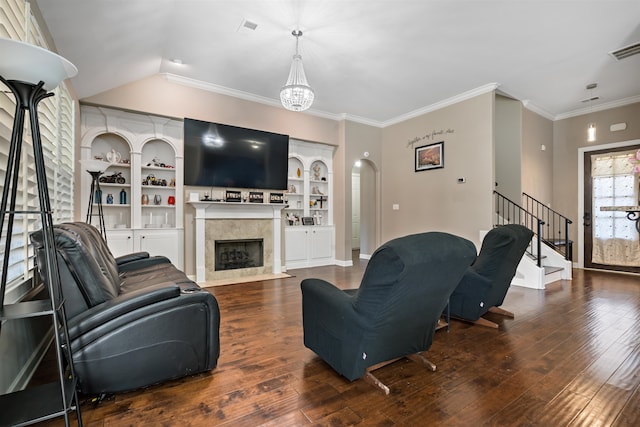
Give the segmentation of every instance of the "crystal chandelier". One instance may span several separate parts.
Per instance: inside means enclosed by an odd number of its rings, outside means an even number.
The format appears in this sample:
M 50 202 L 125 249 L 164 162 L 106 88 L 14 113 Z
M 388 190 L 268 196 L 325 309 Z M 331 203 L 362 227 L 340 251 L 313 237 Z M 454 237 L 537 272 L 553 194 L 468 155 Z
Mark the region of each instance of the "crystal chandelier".
M 299 30 L 295 30 L 291 32 L 296 39 L 296 48 L 289 74 L 286 84 L 282 88 L 280 92 L 280 97 L 282 105 L 287 109 L 293 111 L 302 111 L 306 110 L 312 105 L 314 98 L 314 90 L 309 86 L 304 72 L 301 55 L 298 54 L 298 42 L 299 38 L 303 33 Z

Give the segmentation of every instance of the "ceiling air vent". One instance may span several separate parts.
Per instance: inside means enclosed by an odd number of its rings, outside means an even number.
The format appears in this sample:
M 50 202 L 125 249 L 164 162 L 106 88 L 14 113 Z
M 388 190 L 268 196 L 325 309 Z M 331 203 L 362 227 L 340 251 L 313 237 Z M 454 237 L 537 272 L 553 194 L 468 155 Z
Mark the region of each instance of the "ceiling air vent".
M 238 28 L 237 32 L 247 34 L 252 32 L 255 31 L 258 26 L 258 24 L 254 22 L 250 21 L 246 19 L 243 19 L 240 24 Z
M 608 53 L 612 56 L 617 60 L 621 60 L 628 57 L 638 54 L 640 54 L 640 41 L 635 43 Z

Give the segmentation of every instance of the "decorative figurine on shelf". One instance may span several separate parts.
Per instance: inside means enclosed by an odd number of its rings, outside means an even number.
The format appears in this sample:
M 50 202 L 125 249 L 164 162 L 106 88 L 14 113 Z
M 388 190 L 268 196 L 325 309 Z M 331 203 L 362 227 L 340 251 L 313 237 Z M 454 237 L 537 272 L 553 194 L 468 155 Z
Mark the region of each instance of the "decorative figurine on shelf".
M 125 184 L 126 180 L 122 174 L 121 172 L 116 172 L 109 176 L 100 176 L 99 181 L 99 182 L 103 183 L 120 184 Z
M 317 180 L 321 179 L 320 178 L 321 166 L 317 163 L 316 162 L 313 166 L 314 179 Z
M 294 194 L 298 191 L 297 190 L 294 184 L 290 184 L 288 188 L 288 192 Z
M 109 204 L 113 204 L 113 195 L 110 193 L 109 193 L 106 198 L 106 203 Z
M 321 212 L 316 212 L 313 216 L 315 225 L 322 225 L 322 215 L 319 213 Z
M 147 176 L 142 182 L 142 185 L 154 185 L 156 180 L 155 176 L 152 174 L 148 175 Z
M 169 187 L 175 187 L 176 185 L 176 180 L 175 178 L 171 178 L 170 182 L 169 183 Z
M 293 225 L 297 223 L 298 222 L 298 218 L 295 214 L 291 213 L 287 213 L 287 218 L 289 225 Z
M 154 157 L 151 162 L 149 162 L 145 165 L 148 167 L 154 166 L 155 167 L 165 167 L 165 164 L 160 161 L 157 157 Z
M 114 149 L 110 149 L 112 150 L 108 153 L 106 155 L 107 160 L 111 163 L 120 163 L 121 159 L 121 154 Z

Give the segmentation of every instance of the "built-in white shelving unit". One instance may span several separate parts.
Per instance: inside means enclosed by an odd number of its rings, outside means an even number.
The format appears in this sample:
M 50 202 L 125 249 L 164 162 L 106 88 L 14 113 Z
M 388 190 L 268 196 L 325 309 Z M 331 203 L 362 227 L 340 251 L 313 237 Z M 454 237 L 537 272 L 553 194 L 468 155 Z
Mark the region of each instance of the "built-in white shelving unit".
M 111 163 L 102 176 L 101 194 L 90 195 L 91 176 L 88 172 L 81 175 L 82 206 L 88 206 L 89 200 L 95 203 L 100 196 L 105 220 L 108 246 L 115 256 L 138 251 L 146 251 L 153 255 L 166 255 L 179 269 L 184 266 L 183 190 L 183 167 L 182 120 L 173 119 L 92 106 L 81 106 L 82 137 L 81 146 L 81 159 L 100 159 Z M 111 183 L 114 174 L 125 179 L 125 184 Z M 123 190 L 126 195 L 124 199 L 119 198 Z
M 335 231 L 333 221 L 333 175 L 332 162 L 334 147 L 323 144 L 312 143 L 294 140 L 290 140 L 288 170 L 288 190 L 285 194 L 287 206 L 285 213 L 285 263 L 287 268 L 297 268 L 333 264 L 335 260 Z M 310 223 L 314 225 L 304 225 Z

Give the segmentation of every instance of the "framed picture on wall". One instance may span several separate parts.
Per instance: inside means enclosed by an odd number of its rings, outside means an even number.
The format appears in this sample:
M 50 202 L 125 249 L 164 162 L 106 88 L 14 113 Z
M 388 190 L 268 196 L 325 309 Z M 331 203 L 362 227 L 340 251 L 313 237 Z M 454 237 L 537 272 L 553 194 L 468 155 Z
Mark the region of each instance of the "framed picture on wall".
M 415 172 L 436 169 L 444 167 L 444 141 L 439 142 L 415 148 Z

